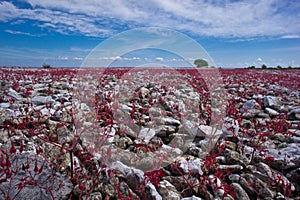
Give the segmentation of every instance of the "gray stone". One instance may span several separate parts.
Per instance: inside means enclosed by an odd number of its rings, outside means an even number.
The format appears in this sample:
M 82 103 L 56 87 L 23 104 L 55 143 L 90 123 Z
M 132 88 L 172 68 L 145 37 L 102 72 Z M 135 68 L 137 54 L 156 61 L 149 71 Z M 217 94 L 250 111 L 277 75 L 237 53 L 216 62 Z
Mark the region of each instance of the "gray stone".
M 239 174 L 230 174 L 228 177 L 230 181 L 235 182 L 239 182 L 240 176 Z
M 273 175 L 274 173 L 270 167 L 270 166 L 262 162 L 259 162 L 256 166 L 258 171 L 262 173 L 263 175 L 268 177 L 269 178 L 274 178 Z
M 159 193 L 163 199 L 176 200 L 180 200 L 181 196 L 179 192 L 176 190 L 175 186 L 171 184 L 171 183 L 166 180 L 164 180 L 160 182 L 158 186 L 158 191 Z
M 280 92 L 289 93 L 290 91 L 288 88 L 276 85 L 271 85 L 270 84 L 269 89 L 274 91 L 275 92 Z
M 163 124 L 168 125 L 172 125 L 177 126 L 181 125 L 181 122 L 180 121 L 170 117 L 165 117 L 167 118 L 163 118 L 161 119 L 162 123 Z
M 254 128 L 254 125 L 250 120 L 244 119 L 241 121 L 241 126 L 245 128 Z
M 162 115 L 162 111 L 161 108 L 157 107 L 151 107 L 148 111 L 150 115 L 152 115 L 154 117 L 160 117 Z
M 240 179 L 239 183 L 245 190 L 247 192 L 249 196 L 254 196 L 258 195 L 260 197 L 264 199 L 267 198 L 274 198 L 274 195 L 270 189 L 268 189 L 267 184 L 260 179 L 255 176 L 251 174 L 242 174 Z
M 186 133 L 192 138 L 194 138 L 198 140 L 203 140 L 205 138 L 206 134 L 206 133 L 199 128 L 197 123 L 194 123 L 188 120 L 184 120 L 184 121 L 182 125 L 178 132 L 181 133 Z
M 219 165 L 219 169 L 225 172 L 229 172 L 227 171 L 234 172 L 239 172 L 243 170 L 243 167 L 240 165 Z
M 12 115 L 13 115 L 13 111 L 9 109 L 6 109 L 0 108 L 0 124 L 1 124 L 7 120 L 9 120 Z
M 128 137 L 123 137 L 119 138 L 117 141 L 116 139 L 116 144 L 119 148 L 126 149 L 128 146 L 133 144 L 133 141 Z
M 281 104 L 281 99 L 279 97 L 271 96 L 265 96 L 264 99 L 264 103 L 265 107 L 275 108 L 276 109 L 280 108 Z
M 220 199 L 223 198 L 224 194 L 225 194 L 224 187 L 222 187 L 222 183 L 220 179 L 214 175 L 209 175 L 208 181 L 210 186 L 212 187 L 214 194 L 216 199 Z
M 163 180 L 165 180 L 172 184 L 174 187 L 175 185 L 176 190 L 182 194 L 182 192 L 184 192 L 184 196 L 190 196 L 195 193 L 198 193 L 199 189 L 199 187 L 198 187 L 200 183 L 199 180 L 191 175 L 186 175 L 182 176 L 169 176 L 163 177 Z M 190 187 L 188 186 L 193 186 L 195 187 Z
M 289 118 L 294 119 L 300 119 L 300 108 L 298 108 L 291 110 L 288 114 Z
M 52 98 L 51 96 L 50 96 L 36 96 L 31 99 L 32 103 L 37 104 L 35 105 L 50 104 L 55 102 Z
M 117 196 L 116 186 L 115 188 L 112 184 L 104 183 L 100 183 L 101 193 L 103 193 L 104 196 L 107 196 L 113 198 Z
M 246 166 L 249 162 L 249 160 L 245 157 L 239 153 L 238 152 L 227 149 L 225 149 L 225 151 L 221 154 L 224 155 L 226 160 L 226 164 L 237 164 L 242 166 Z
M 202 149 L 198 147 L 194 144 L 193 144 L 188 148 L 186 153 L 195 157 L 199 157 L 201 152 L 202 152 Z
M 261 110 L 255 109 L 250 109 L 252 110 L 248 110 L 248 111 L 242 114 L 243 118 L 248 119 L 254 118 L 256 116 L 260 113 L 261 113 Z
M 271 166 L 275 168 L 280 170 L 285 169 L 295 168 L 300 166 L 300 144 L 292 143 L 288 144 L 287 143 L 286 147 L 275 149 L 268 148 L 265 156 L 270 156 L 274 157 L 274 161 L 272 161 L 270 162 Z
M 33 199 L 36 200 L 43 199 L 47 199 L 51 200 L 52 198 L 48 190 L 52 192 L 53 197 L 56 199 L 68 199 L 69 196 L 73 189 L 72 183 L 65 177 L 58 173 L 53 171 L 48 165 L 45 161 L 35 155 L 28 153 L 24 153 L 11 157 L 12 167 L 18 170 L 11 180 L 7 180 L 7 181 L 0 184 L 0 189 L 6 192 L 10 186 L 9 196 L 17 200 L 29 200 Z M 34 184 L 30 185 L 26 184 L 24 188 L 19 192 L 17 185 L 20 181 L 19 180 L 26 177 L 30 177 L 29 172 L 34 175 L 32 181 L 37 181 L 35 182 L 43 187 L 40 187 Z M 40 172 L 34 172 L 35 164 L 36 163 L 39 170 L 43 165 L 43 170 Z M 29 166 L 28 171 L 21 168 L 28 165 Z M 0 193 L 0 199 L 4 199 L 3 194 L 4 193 Z M 12 187 L 10 185 L 11 183 Z
M 245 102 L 241 110 L 242 113 L 246 111 L 247 110 L 249 110 L 259 108 L 259 104 L 253 99 L 251 100 L 249 100 Z
M 242 188 L 240 184 L 236 183 L 232 183 L 231 186 L 232 187 L 233 187 L 236 199 L 249 200 L 250 200 L 249 196 L 248 195 L 244 189 Z
M 285 189 L 289 186 L 291 191 L 295 191 L 295 186 L 290 182 L 288 178 L 281 174 L 281 173 L 271 169 L 270 166 L 264 163 L 261 162 L 256 165 L 257 166 L 257 170 L 258 172 L 253 171 L 255 172 L 253 174 L 262 180 L 269 184 L 276 183 L 281 187 Z M 279 180 L 281 181 L 278 181 Z
M 95 192 L 91 193 L 89 197 L 85 196 L 84 195 L 82 199 L 97 200 L 102 200 L 103 198 L 102 199 L 102 194 L 99 192 Z
M 295 169 L 291 171 L 288 174 L 287 172 L 286 178 L 287 178 L 294 184 L 295 190 L 296 191 L 300 191 L 300 168 L 296 168 L 298 169 Z

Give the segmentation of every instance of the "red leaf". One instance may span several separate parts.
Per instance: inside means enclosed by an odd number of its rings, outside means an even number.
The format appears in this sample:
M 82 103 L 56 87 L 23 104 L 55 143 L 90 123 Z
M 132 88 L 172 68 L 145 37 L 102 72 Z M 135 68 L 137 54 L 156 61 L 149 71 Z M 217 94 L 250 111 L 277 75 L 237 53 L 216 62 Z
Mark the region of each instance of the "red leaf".
M 24 147 L 23 140 L 20 145 L 20 150 L 19 148 L 20 153 L 22 153 L 24 149 Z
M 82 192 L 84 189 L 84 187 L 82 183 L 80 181 L 79 184 L 79 188 Z
M 37 161 L 35 161 L 35 163 L 34 172 L 38 173 L 39 171 L 37 164 Z
M 16 149 L 13 142 L 11 140 L 11 145 L 10 152 L 11 154 L 15 154 L 16 153 Z
M 39 170 L 39 174 L 40 173 L 43 171 L 44 163 L 43 163 Z

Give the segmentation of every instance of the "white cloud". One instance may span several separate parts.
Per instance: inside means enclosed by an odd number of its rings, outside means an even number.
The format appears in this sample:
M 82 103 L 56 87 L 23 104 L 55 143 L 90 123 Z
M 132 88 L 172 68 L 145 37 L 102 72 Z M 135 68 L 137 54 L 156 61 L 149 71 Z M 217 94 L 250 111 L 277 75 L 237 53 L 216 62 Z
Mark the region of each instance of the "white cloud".
M 141 58 L 139 57 L 132 57 L 130 58 L 126 57 L 122 57 L 122 60 L 127 61 L 137 60 L 141 60 Z
M 81 61 L 84 59 L 81 57 L 74 57 L 71 59 Z
M 298 35 L 285 35 L 280 38 L 287 39 L 296 39 L 300 38 L 300 36 Z
M 160 57 L 156 57 L 155 60 L 161 62 L 165 61 L 164 60 L 164 58 Z
M 112 56 L 110 57 L 101 57 L 98 59 L 103 60 L 120 60 L 123 58 L 119 56 Z
M 70 51 L 75 52 L 89 52 L 93 50 L 89 48 L 87 48 L 75 47 L 71 47 L 70 50 Z
M 26 32 L 18 31 L 11 30 L 8 29 L 4 31 L 11 34 L 23 35 L 35 37 L 39 37 L 44 35 L 41 34 L 34 34 Z
M 257 58 L 257 62 L 262 62 L 262 58 Z
M 62 56 L 58 57 L 58 60 L 69 60 L 69 58 L 65 56 Z
M 39 0 L 26 0 L 34 9 L 17 8 L 17 4 L 6 2 L 0 3 L 0 21 L 8 21 L 14 19 L 26 19 L 37 20 L 40 27 L 46 27 L 61 33 L 67 34 L 72 33 L 81 34 L 89 36 L 106 37 L 120 31 L 138 26 L 155 26 L 171 28 L 177 30 L 190 32 L 197 35 L 201 35 L 221 37 L 251 38 L 259 36 L 277 36 L 284 35 L 283 38 L 298 35 L 300 30 L 299 15 L 300 3 L 277 0 L 259 1 L 261 0 L 246 1 L 224 1 L 187 0 L 183 1 L 179 0 L 161 0 L 137 1 L 129 0 L 125 1 L 119 0 L 112 1 L 106 0 L 91 0 L 87 1 L 77 0 L 63 0 L 59 1 Z

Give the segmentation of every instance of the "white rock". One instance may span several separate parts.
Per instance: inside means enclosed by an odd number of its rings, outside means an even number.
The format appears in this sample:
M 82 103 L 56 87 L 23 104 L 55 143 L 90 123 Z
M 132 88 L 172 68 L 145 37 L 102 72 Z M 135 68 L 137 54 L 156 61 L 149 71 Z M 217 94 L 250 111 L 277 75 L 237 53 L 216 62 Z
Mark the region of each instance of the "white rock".
M 91 109 L 86 105 L 88 104 L 82 103 L 81 102 L 80 108 L 84 111 L 88 111 Z
M 208 136 L 220 136 L 222 134 L 221 130 L 215 128 L 215 127 L 204 125 L 200 125 L 200 129 Z
M 116 133 L 116 130 L 113 128 L 111 128 L 111 130 L 107 132 L 107 136 L 108 136 L 107 140 L 110 144 L 111 143 L 114 141 L 114 137 Z
M 42 88 L 47 87 L 47 85 L 45 84 L 38 83 L 33 85 L 33 89 Z
M 263 99 L 264 98 L 263 95 L 259 94 L 257 95 L 253 95 L 253 97 L 251 98 L 258 99 Z
M 178 126 L 182 123 L 180 121 L 170 117 L 165 117 L 167 118 L 162 118 L 163 123 L 167 125 L 173 125 Z
M 107 177 L 109 177 L 107 172 L 109 171 L 107 170 L 113 169 L 118 171 L 122 173 L 125 177 L 130 174 L 134 174 L 138 176 L 140 180 L 144 180 L 144 173 L 143 171 L 132 167 L 128 167 L 128 166 L 119 161 L 117 161 L 110 164 L 111 165 L 106 168 Z
M 165 152 L 163 153 L 167 152 L 171 154 L 173 154 L 173 153 L 178 155 L 182 154 L 182 151 L 178 148 L 174 148 L 168 145 L 163 144 L 159 150 L 161 152 Z
M 56 101 L 53 107 L 55 109 L 56 109 L 62 106 L 62 104 L 61 103 Z
M 199 158 L 195 158 L 197 159 L 183 159 L 179 161 L 180 165 L 179 167 L 183 170 L 186 174 L 190 172 L 199 173 L 197 174 L 203 175 L 203 171 L 201 170 L 202 162 Z
M 142 128 L 139 133 L 138 138 L 145 141 L 147 144 L 155 135 L 155 130 L 150 128 Z
M 300 114 L 300 108 L 294 108 L 296 109 L 292 109 L 288 114 L 290 116 L 294 115 L 297 116 L 297 114 Z
M 141 90 L 140 91 L 143 98 L 145 98 L 145 96 L 149 94 L 150 91 L 148 91 L 150 90 L 144 87 L 143 87 L 139 89 Z
M 237 135 L 239 130 L 239 125 L 238 121 L 232 118 L 228 117 L 227 116 L 224 120 L 223 126 L 222 129 L 224 135 L 231 135 L 229 136 Z
M 146 185 L 147 186 L 150 188 L 150 192 L 153 198 L 154 196 L 156 200 L 162 200 L 162 196 L 158 193 L 154 185 L 149 181 Z
M 5 111 L 10 113 L 9 116 L 10 117 L 18 117 L 22 115 L 22 113 L 18 110 L 12 110 L 8 109 Z
M 277 111 L 270 108 L 266 108 L 265 110 L 269 115 L 274 116 L 279 115 L 279 113 Z
M 10 103 L 1 103 L 0 106 L 2 108 L 9 108 L 10 107 Z
M 197 197 L 193 195 L 192 197 L 187 197 L 180 199 L 183 200 L 202 200 L 202 198 L 198 197 Z
M 18 92 L 11 88 L 9 88 L 8 95 L 9 96 L 10 96 L 17 100 L 22 100 L 23 98 Z
M 120 110 L 127 112 L 125 113 L 129 113 L 132 109 L 132 108 L 124 104 L 119 104 L 119 109 L 122 109 Z
M 43 109 L 44 107 L 45 109 L 45 105 L 41 105 L 39 106 L 35 106 L 34 107 L 33 106 L 34 110 L 38 111 Z
M 49 114 L 49 110 L 46 108 L 44 108 L 40 110 L 40 113 L 43 115 L 48 115 Z
M 169 181 L 165 180 L 162 181 L 161 180 L 158 186 L 158 190 L 159 192 L 163 197 L 165 199 L 173 199 L 175 200 L 180 199 L 180 193 L 176 190 L 175 186 L 170 183 Z

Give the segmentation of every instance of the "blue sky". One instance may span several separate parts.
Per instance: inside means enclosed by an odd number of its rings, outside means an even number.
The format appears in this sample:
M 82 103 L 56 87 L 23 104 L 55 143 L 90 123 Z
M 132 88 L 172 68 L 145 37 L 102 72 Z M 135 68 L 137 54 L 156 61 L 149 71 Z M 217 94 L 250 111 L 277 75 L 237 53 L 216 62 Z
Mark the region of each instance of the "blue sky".
M 122 32 L 141 27 L 161 27 L 177 31 L 198 42 L 209 53 L 217 67 L 244 67 L 252 65 L 259 66 L 263 64 L 270 66 L 300 66 L 300 2 L 296 0 L 292 1 L 272 0 L 245 0 L 241 1 L 233 0 L 162 0 L 88 0 L 84 1 L 80 0 L 16 0 L 14 1 L 0 1 L 0 66 L 40 66 L 44 63 L 59 67 L 79 67 L 91 50 L 105 40 Z M 128 53 L 125 60 L 133 60 L 144 59 L 147 55 L 143 54 L 135 55 Z M 161 52 L 161 55 L 152 56 L 154 61 L 164 61 L 172 58 L 163 58 L 168 55 Z M 182 51 L 190 51 L 189 47 L 182 45 Z M 115 55 L 104 59 L 116 59 Z M 118 56 L 119 60 L 124 58 Z

